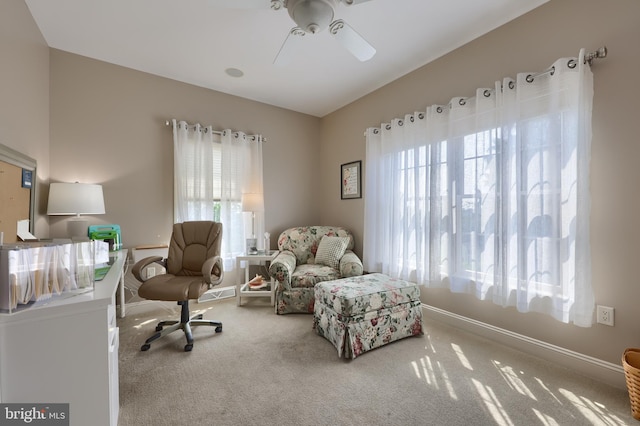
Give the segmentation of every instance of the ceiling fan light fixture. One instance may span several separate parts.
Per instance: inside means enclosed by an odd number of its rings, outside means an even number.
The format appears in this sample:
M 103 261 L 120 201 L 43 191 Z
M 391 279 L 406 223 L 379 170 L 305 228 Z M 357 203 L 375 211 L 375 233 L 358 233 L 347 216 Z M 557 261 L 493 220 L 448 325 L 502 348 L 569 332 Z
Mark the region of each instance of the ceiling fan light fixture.
M 314 34 L 328 27 L 332 20 L 334 15 L 333 0 L 289 0 L 287 4 L 288 13 L 297 25 L 306 32 Z

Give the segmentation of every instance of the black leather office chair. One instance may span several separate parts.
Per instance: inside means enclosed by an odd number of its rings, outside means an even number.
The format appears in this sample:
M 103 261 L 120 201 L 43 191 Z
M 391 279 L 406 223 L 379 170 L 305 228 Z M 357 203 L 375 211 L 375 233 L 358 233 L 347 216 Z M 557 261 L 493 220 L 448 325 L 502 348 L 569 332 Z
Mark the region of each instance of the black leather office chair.
M 181 320 L 169 320 L 158 323 L 155 334 L 148 338 L 142 346 L 141 351 L 149 350 L 151 342 L 180 328 L 184 331 L 187 342 L 183 350 L 192 351 L 193 344 L 192 326 L 206 325 L 215 326 L 215 333 L 222 332 L 222 322 L 204 320 L 201 313 L 190 318 L 189 307 L 189 300 L 198 298 L 208 290 L 222 282 L 224 273 L 220 253 L 222 238 L 222 223 L 208 221 L 193 221 L 174 224 L 167 258 L 153 256 L 142 259 L 135 264 L 132 270 L 133 275 L 142 283 L 138 290 L 139 296 L 145 299 L 167 301 L 176 301 L 181 307 Z M 166 270 L 166 274 L 157 275 L 147 279 L 142 276 L 143 270 L 153 263 L 160 263 Z

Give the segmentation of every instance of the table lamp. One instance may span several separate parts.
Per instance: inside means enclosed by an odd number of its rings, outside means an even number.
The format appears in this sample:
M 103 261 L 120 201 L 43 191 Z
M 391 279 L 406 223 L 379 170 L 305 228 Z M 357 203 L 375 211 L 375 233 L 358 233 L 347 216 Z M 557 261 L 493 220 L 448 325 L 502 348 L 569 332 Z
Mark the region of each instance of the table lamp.
M 251 212 L 252 216 L 252 232 L 251 237 L 246 239 L 247 249 L 247 254 L 257 254 L 257 239 L 255 233 L 255 213 L 263 211 L 264 207 L 263 194 L 259 193 L 243 193 L 241 202 L 242 204 L 242 211 L 247 212 Z
M 70 238 L 87 238 L 88 220 L 80 217 L 81 214 L 87 214 L 91 215 L 100 214 L 104 214 L 105 210 L 102 185 L 94 184 L 75 183 L 50 183 L 47 215 L 74 215 L 75 217 L 68 222 L 68 232 Z

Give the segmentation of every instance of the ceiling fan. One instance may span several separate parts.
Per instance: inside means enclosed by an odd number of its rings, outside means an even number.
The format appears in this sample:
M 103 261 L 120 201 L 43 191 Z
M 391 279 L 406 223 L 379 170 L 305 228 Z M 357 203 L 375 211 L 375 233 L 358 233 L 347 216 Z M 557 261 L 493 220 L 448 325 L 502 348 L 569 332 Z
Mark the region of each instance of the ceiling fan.
M 304 38 L 308 34 L 316 34 L 328 28 L 330 34 L 352 54 L 361 61 L 366 61 L 372 58 L 376 52 L 375 48 L 342 19 L 334 19 L 334 8 L 339 2 L 349 6 L 356 5 L 370 0 L 236 0 L 228 1 L 218 0 L 218 4 L 222 3 L 234 8 L 259 8 L 266 7 L 268 1 L 271 9 L 277 11 L 285 7 L 296 26 L 291 29 L 275 59 L 274 64 L 283 65 L 289 62 L 301 48 Z

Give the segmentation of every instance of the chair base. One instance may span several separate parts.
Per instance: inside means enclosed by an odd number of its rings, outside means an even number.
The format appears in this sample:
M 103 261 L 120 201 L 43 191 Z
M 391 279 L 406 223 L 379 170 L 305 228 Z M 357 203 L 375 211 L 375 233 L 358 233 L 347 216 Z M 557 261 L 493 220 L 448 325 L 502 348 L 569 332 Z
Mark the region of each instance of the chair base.
M 181 301 L 177 303 L 182 306 L 181 311 L 181 317 L 180 321 L 175 320 L 161 321 L 156 327 L 156 333 L 147 339 L 141 347 L 141 351 L 146 351 L 150 349 L 150 344 L 154 341 L 175 331 L 181 329 L 185 334 L 187 342 L 183 350 L 187 352 L 192 350 L 194 342 L 191 327 L 203 325 L 212 326 L 216 327 L 215 330 L 216 333 L 222 332 L 222 323 L 220 322 L 208 320 L 203 320 L 203 314 L 198 314 L 190 317 L 189 310 L 188 301 Z

